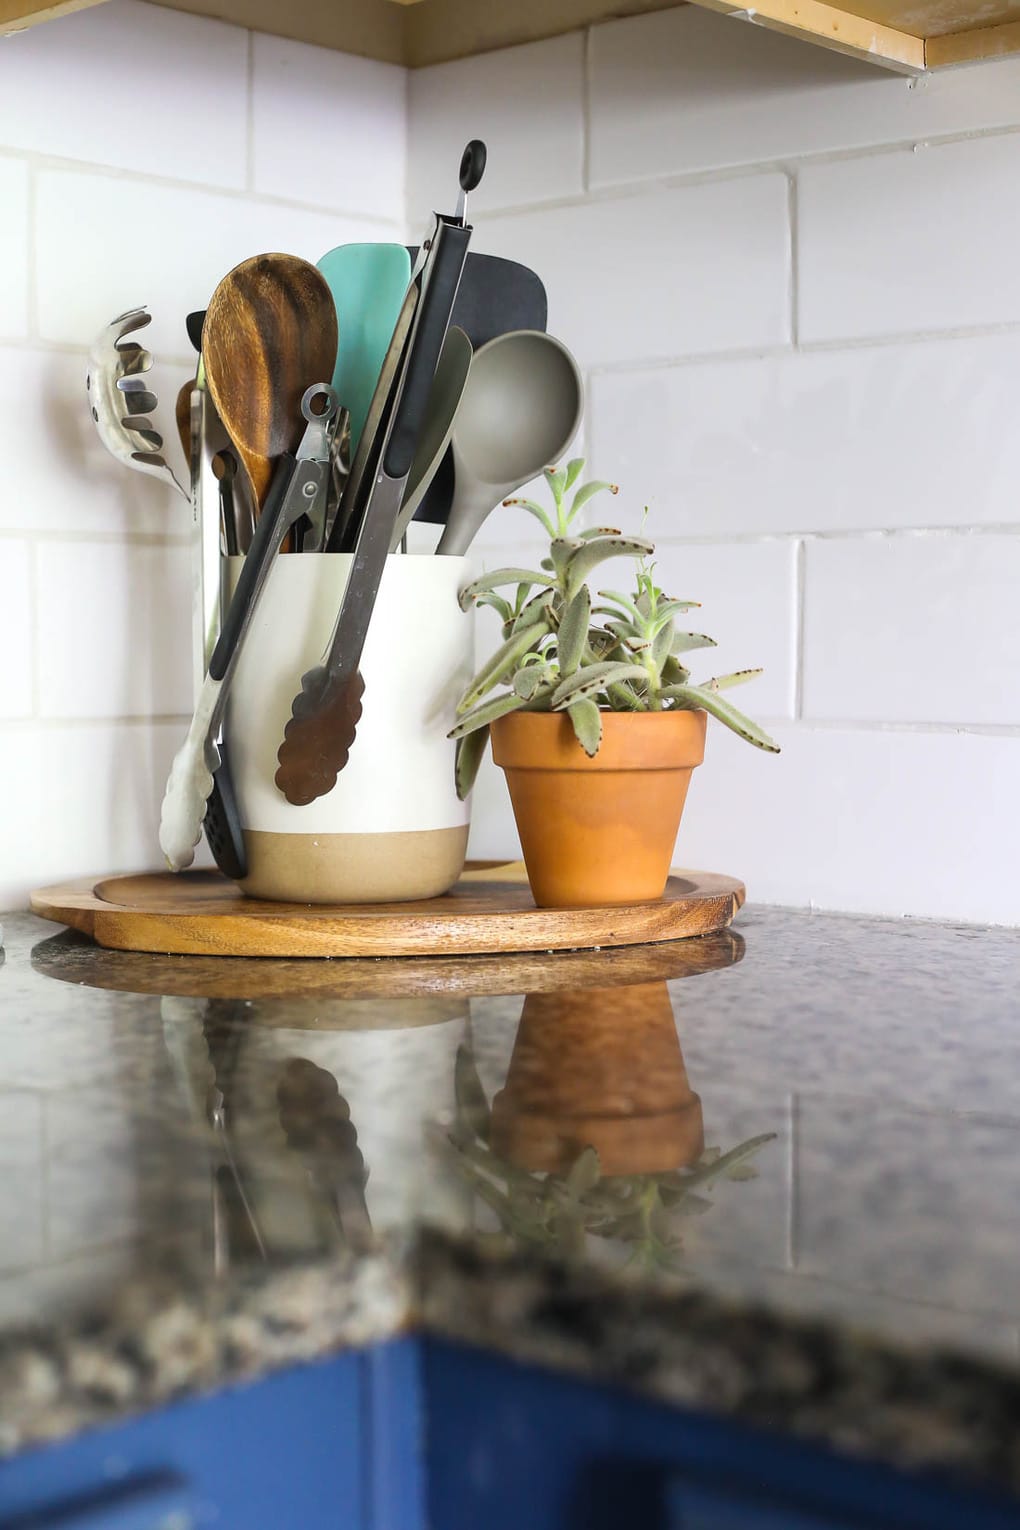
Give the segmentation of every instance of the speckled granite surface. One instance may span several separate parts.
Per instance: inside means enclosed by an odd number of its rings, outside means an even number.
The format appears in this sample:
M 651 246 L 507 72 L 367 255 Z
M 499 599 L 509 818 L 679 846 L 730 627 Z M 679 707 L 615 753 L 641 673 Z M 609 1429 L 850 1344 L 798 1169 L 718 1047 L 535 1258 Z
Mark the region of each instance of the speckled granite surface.
M 6 957 L 0 969 L 0 1450 L 16 1449 L 280 1365 L 393 1334 L 411 1324 L 897 1462 L 929 1465 L 1020 1490 L 1020 934 L 754 909 L 741 914 L 734 934 L 680 948 L 474 963 L 267 963 L 107 954 L 28 915 L 5 916 Z

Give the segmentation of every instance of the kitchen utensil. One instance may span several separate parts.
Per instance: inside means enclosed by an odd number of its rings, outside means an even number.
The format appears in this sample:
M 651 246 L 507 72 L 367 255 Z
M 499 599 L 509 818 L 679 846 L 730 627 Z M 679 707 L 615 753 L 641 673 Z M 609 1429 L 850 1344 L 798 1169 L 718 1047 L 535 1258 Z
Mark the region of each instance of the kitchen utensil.
M 350 411 L 351 451 L 356 450 L 410 278 L 412 261 L 405 246 L 385 243 L 346 244 L 328 252 L 317 264 L 329 287 L 343 333 L 343 345 L 338 351 L 332 381 L 343 406 Z
M 178 870 L 190 865 L 222 756 L 218 736 L 232 675 L 275 557 L 288 531 L 314 500 L 328 474 L 332 428 L 337 412 L 337 400 L 330 385 L 314 384 L 307 388 L 299 407 L 307 425 L 296 456 L 283 453 L 209 665 L 187 737 L 173 763 L 163 801 L 160 828 L 160 843 L 171 869 Z M 327 407 L 317 413 L 312 404 L 324 398 Z
M 544 286 L 536 273 L 519 262 L 471 251 L 468 256 L 451 322 L 464 330 L 476 351 L 497 335 L 517 330 L 545 330 L 547 326 L 548 302 Z M 435 524 L 445 524 L 453 497 L 454 473 L 452 453 L 447 450 L 416 512 L 416 519 Z M 410 247 L 413 259 L 418 248 Z
M 336 359 L 337 321 L 332 297 L 324 279 L 312 265 L 292 255 L 265 254 L 243 261 L 220 282 L 210 301 L 202 329 L 202 353 L 206 383 L 218 413 L 252 484 L 257 511 L 263 506 L 277 457 L 293 452 L 302 433 L 301 398 L 311 382 L 332 375 Z
M 531 964 L 543 964 L 533 953 L 641 945 L 710 935 L 727 927 L 745 901 L 745 884 L 728 875 L 686 870 L 671 875 L 661 900 L 612 907 L 563 909 L 536 909 L 522 864 L 469 863 L 461 880 L 443 896 L 404 905 L 359 904 L 299 907 L 249 898 L 214 871 L 195 871 L 180 879 L 161 872 L 82 880 L 37 891 L 30 900 L 36 914 L 85 932 L 101 945 L 138 951 L 248 957 L 441 957 L 446 961 L 459 954 L 531 952 Z M 514 992 L 514 986 L 498 961 L 493 972 L 475 964 L 467 981 L 487 991 Z M 686 955 L 676 954 L 679 971 L 689 959 L 695 971 L 705 971 L 703 941 L 693 940 Z M 457 982 L 457 964 L 427 982 L 430 993 Z M 659 945 L 642 952 L 640 972 L 648 972 L 647 962 L 670 962 Z M 591 977 L 613 969 L 614 957 L 602 948 Z M 315 978 L 291 971 L 286 986 L 295 993 Z M 391 969 L 377 979 L 383 988 L 406 981 Z M 536 967 L 530 965 L 516 979 L 527 991 Z M 169 966 L 162 982 L 184 981 L 186 975 Z M 354 981 L 347 970 L 331 979 L 337 986 Z M 134 967 L 129 975 L 136 984 L 146 977 Z M 255 992 L 250 976 L 241 992 Z M 708 969 L 719 964 L 717 947 Z M 205 981 L 228 981 L 218 974 Z
M 418 260 L 409 292 L 418 284 L 421 294 L 395 388 L 395 400 L 381 429 L 375 469 L 364 476 L 364 502 L 356 502 L 346 521 L 355 534 L 352 566 L 334 632 L 322 664 L 306 672 L 279 750 L 278 786 L 291 804 L 307 804 L 330 790 L 347 761 L 361 713 L 362 680 L 358 668 L 376 596 L 420 433 L 431 386 L 449 324 L 472 230 L 465 220 L 467 194 L 479 184 L 485 165 L 485 145 L 476 140 L 468 144 L 460 163 L 460 195 L 454 216 L 435 215 L 431 235 Z
M 299 550 L 305 552 L 320 552 L 324 550 L 328 528 L 328 516 L 331 502 L 336 503 L 349 470 L 349 460 L 350 418 L 348 409 L 340 407 L 338 411 L 331 442 L 329 472 L 315 501 L 308 509 L 296 532 Z
M 152 368 L 152 353 L 125 337 L 147 326 L 152 320 L 147 308 L 141 307 L 116 316 L 100 333 L 90 350 L 86 384 L 92 416 L 103 444 L 117 460 L 138 471 L 160 478 L 188 498 L 187 492 L 163 455 L 164 441 L 150 417 L 157 407 L 157 398 L 150 390 L 145 376 Z
M 206 313 L 205 309 L 189 313 L 185 320 L 187 334 L 196 352 L 201 353 L 202 345 L 202 332 Z
M 455 419 L 471 364 L 473 353 L 471 343 L 461 329 L 452 325 L 447 334 L 431 388 L 420 437 L 405 489 L 404 497 L 391 540 L 391 551 L 395 551 L 406 531 L 447 449 L 454 427 Z
M 557 338 L 539 331 L 522 331 L 496 337 L 475 353 L 451 440 L 455 469 L 454 501 L 436 552 L 443 554 L 463 555 L 491 510 L 506 496 L 528 482 L 562 454 L 571 443 L 579 425 L 583 406 L 583 381 L 573 356 Z

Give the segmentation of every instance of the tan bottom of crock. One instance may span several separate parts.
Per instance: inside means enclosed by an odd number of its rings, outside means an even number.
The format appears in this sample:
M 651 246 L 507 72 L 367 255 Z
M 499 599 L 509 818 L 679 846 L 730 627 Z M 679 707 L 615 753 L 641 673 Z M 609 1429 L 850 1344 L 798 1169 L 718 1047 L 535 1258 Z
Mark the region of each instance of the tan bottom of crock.
M 441 895 L 456 882 L 464 866 L 468 836 L 468 825 L 439 830 L 356 834 L 299 834 L 244 830 L 249 875 L 239 885 L 247 897 L 295 903 L 351 904 L 413 901 Z

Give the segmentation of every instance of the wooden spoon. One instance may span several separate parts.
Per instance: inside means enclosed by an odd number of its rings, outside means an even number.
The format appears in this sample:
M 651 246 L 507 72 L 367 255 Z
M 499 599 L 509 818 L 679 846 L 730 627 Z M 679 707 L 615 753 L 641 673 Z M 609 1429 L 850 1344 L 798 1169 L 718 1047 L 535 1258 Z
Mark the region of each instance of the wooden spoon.
M 337 352 L 337 316 L 328 284 L 314 266 L 295 256 L 267 253 L 242 262 L 221 281 L 211 298 L 202 329 L 202 357 L 208 390 L 251 483 L 256 506 L 261 510 L 268 492 L 276 459 L 284 452 L 297 450 L 305 424 L 300 405 L 307 386 L 331 379 Z

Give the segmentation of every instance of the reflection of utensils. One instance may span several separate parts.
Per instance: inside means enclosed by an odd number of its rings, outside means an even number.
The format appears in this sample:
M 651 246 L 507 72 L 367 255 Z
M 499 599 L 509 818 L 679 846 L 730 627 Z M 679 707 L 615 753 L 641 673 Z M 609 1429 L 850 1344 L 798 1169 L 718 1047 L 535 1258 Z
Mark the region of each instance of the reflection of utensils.
M 328 476 L 332 433 L 337 411 L 337 398 L 326 384 L 312 384 L 301 399 L 301 410 L 308 423 L 296 456 L 282 455 L 272 487 L 259 519 L 252 545 L 244 561 L 196 706 L 188 735 L 173 763 L 163 801 L 160 826 L 160 843 L 170 868 L 177 871 L 191 864 L 220 758 L 219 733 L 229 688 L 245 639 L 274 560 L 287 533 L 316 498 Z M 321 413 L 315 410 L 316 401 L 326 403 Z
M 391 541 L 391 552 L 396 550 L 429 487 L 449 444 L 457 412 L 468 376 L 473 354 L 470 342 L 461 329 L 452 326 L 447 334 L 432 383 L 419 441 L 408 477 L 404 496 Z
M 375 389 L 411 275 L 411 259 L 405 246 L 386 243 L 353 243 L 333 249 L 316 262 L 332 294 L 343 339 L 332 375 L 332 383 L 351 418 L 351 450 L 357 450 Z
M 476 352 L 497 335 L 519 330 L 546 330 L 548 314 L 547 294 L 540 278 L 525 265 L 500 257 L 471 251 L 467 259 L 451 322 L 463 329 Z M 454 487 L 454 472 L 452 455 L 448 448 L 417 509 L 417 520 L 445 525 L 451 507 Z M 417 247 L 409 247 L 412 259 L 417 258 Z
M 455 477 L 454 501 L 436 551 L 446 555 L 464 555 L 487 516 L 503 498 L 534 478 L 566 450 L 577 431 L 583 407 L 583 384 L 576 362 L 562 342 L 541 331 L 519 332 L 497 337 L 475 353 L 452 437 Z
M 418 291 L 412 327 L 394 386 L 395 398 L 380 430 L 377 450 L 373 442 L 374 465 L 356 487 L 353 469 L 349 486 L 359 497 L 351 502 L 349 514 L 342 507 L 344 535 L 354 536 L 352 565 L 335 627 L 321 664 L 305 672 L 279 751 L 275 782 L 290 803 L 305 805 L 330 791 L 347 762 L 360 717 L 364 686 L 359 667 L 371 618 L 451 314 L 472 231 L 465 221 L 467 193 L 479 184 L 485 163 L 485 146 L 476 140 L 467 146 L 460 165 L 460 199 L 454 216 L 435 215 L 427 252 L 415 268 L 404 307 Z
M 294 452 L 301 434 L 301 400 L 311 382 L 332 376 L 337 350 L 337 316 L 327 284 L 314 266 L 292 255 L 270 254 L 247 259 L 225 276 L 212 296 L 201 331 L 202 354 L 207 384 L 219 415 L 252 484 L 258 512 L 262 510 L 279 457 Z
M 230 1094 L 244 1031 L 244 1005 L 212 1000 L 207 1004 L 203 1033 L 207 1044 L 211 1075 L 205 1101 L 207 1119 L 218 1147 L 219 1160 L 215 1168 L 214 1225 L 214 1248 L 217 1272 L 222 1272 L 234 1261 L 256 1255 L 266 1259 L 266 1246 L 245 1184 L 233 1150 Z
M 368 1177 L 347 1102 L 340 1094 L 335 1076 L 304 1058 L 290 1058 L 284 1063 L 277 1088 L 280 1121 L 290 1146 L 303 1157 L 314 1186 L 328 1199 L 343 1233 L 352 1241 L 363 1241 L 372 1231 L 364 1191 Z
M 152 368 L 152 355 L 137 343 L 125 338 L 152 322 L 147 308 L 143 307 L 120 314 L 102 330 L 90 350 L 86 385 L 92 416 L 101 440 L 111 455 L 132 469 L 160 478 L 187 498 L 187 493 L 163 455 L 164 443 L 151 418 L 158 404 L 144 375 Z

